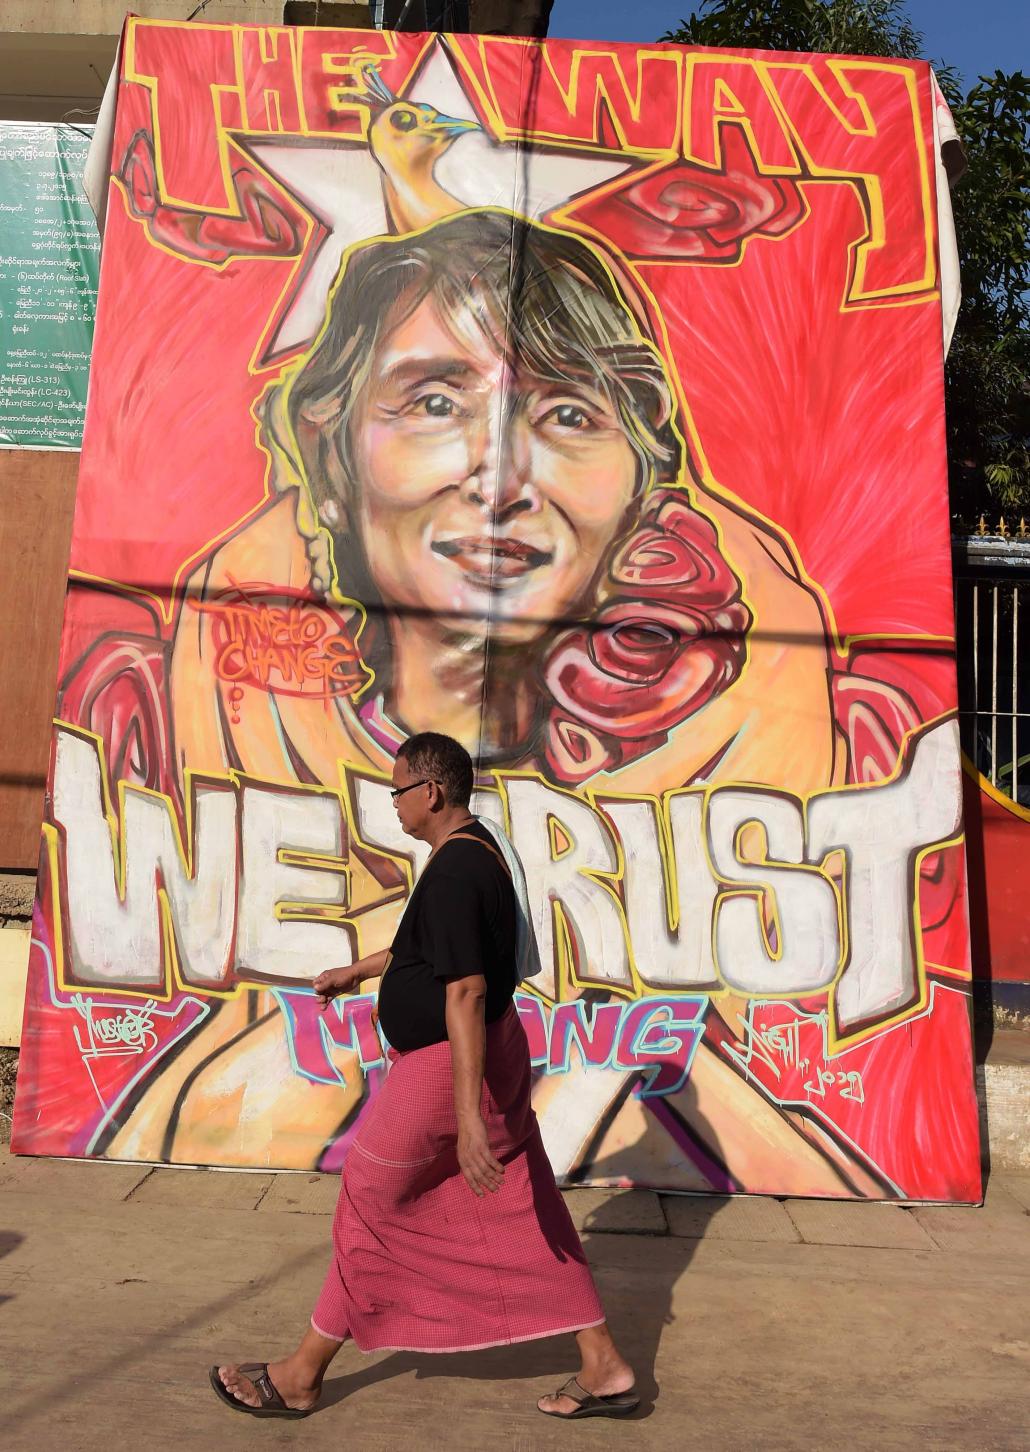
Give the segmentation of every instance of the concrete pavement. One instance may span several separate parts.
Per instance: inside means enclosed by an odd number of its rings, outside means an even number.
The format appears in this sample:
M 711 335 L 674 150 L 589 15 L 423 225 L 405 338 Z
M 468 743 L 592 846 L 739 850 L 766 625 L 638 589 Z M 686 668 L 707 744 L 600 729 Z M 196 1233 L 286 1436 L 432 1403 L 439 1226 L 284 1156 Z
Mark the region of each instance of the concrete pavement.
M 457 1356 L 376 1355 L 344 1347 L 331 1372 L 322 1409 L 307 1421 L 258 1423 L 221 1407 L 206 1385 L 207 1367 L 216 1360 L 268 1358 L 288 1349 L 305 1323 L 324 1270 L 335 1181 L 318 1176 L 245 1174 L 20 1159 L 0 1157 L 0 1353 L 6 1373 L 0 1437 L 9 1452 L 141 1448 L 183 1452 L 296 1446 L 386 1452 L 440 1447 L 467 1452 L 556 1452 L 567 1447 L 777 1452 L 781 1449 L 1028 1449 L 1030 1441 L 1030 1174 L 994 1174 L 983 1210 L 786 1201 L 663 1197 L 640 1191 L 575 1191 L 568 1193 L 618 1338 L 637 1368 L 645 1404 L 631 1423 L 554 1424 L 535 1411 L 534 1400 L 576 1369 L 571 1338 Z

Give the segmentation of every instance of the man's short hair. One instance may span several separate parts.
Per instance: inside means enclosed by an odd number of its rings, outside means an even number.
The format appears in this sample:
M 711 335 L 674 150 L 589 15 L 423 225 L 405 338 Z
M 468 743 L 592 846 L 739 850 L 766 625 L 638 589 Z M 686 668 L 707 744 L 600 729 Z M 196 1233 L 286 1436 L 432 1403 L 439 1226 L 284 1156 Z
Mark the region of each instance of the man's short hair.
M 473 762 L 467 750 L 456 740 L 441 733 L 423 732 L 410 737 L 399 747 L 398 756 L 406 762 L 413 776 L 436 782 L 440 786 L 448 805 L 467 807 L 475 784 Z

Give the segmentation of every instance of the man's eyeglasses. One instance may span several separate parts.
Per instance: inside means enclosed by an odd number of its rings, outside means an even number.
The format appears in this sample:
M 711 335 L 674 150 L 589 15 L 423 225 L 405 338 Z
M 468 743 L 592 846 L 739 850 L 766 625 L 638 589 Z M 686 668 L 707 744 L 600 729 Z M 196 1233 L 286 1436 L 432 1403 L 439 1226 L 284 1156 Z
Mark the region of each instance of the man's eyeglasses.
M 418 787 L 432 783 L 431 779 L 424 779 L 419 781 L 412 783 L 405 787 L 392 789 L 390 793 L 392 799 L 395 801 L 407 792 Z

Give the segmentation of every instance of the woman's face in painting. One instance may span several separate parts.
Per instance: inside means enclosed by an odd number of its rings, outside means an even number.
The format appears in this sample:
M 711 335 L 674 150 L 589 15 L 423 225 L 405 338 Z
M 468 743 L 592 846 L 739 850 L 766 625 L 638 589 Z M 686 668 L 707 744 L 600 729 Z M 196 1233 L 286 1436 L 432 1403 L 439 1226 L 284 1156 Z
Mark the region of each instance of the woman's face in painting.
M 351 452 L 358 484 L 353 506 L 373 581 L 385 605 L 459 620 L 472 636 L 489 631 L 498 642 L 519 643 L 538 638 L 552 621 L 580 613 L 608 550 L 624 528 L 637 485 L 638 463 L 623 427 L 603 393 L 580 385 L 564 386 L 512 369 L 475 323 L 472 306 L 449 327 L 430 297 L 383 336 L 350 421 Z

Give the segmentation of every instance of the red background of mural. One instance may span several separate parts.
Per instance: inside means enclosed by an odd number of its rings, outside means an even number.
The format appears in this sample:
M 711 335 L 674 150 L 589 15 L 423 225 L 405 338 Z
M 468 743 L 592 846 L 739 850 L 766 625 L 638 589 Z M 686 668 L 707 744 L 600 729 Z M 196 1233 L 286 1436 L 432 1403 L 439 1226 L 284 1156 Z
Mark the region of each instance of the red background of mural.
M 953 633 L 943 411 L 943 362 L 939 308 L 930 300 L 911 306 L 839 308 L 848 277 L 850 243 L 862 235 L 863 215 L 851 185 L 804 183 L 811 218 L 783 239 L 752 241 L 739 265 L 651 265 L 640 268 L 666 322 L 675 364 L 715 478 L 792 534 L 808 572 L 827 591 L 840 633 Z M 268 258 L 231 260 L 222 270 L 192 265 L 153 246 L 114 190 L 108 213 L 90 400 L 71 562 L 75 570 L 162 590 L 180 565 L 261 502 L 264 466 L 248 410 L 261 385 L 247 368 L 273 299 L 289 279 L 294 262 Z M 125 85 L 119 109 L 113 155 L 121 158 L 138 128 L 151 126 L 150 95 L 139 85 Z M 419 37 L 398 37 L 402 58 L 383 68 L 388 79 L 405 74 L 423 43 Z M 532 117 L 540 130 L 559 130 L 567 119 L 539 98 Z M 191 30 L 192 65 L 203 70 L 205 34 Z M 932 153 L 928 84 L 921 88 L 925 140 Z M 549 42 L 548 50 L 568 65 L 574 42 Z M 211 327 L 213 313 L 234 320 L 231 328 Z M 114 413 L 121 422 L 116 430 L 104 424 Z M 161 317 L 159 332 L 146 322 Z
M 864 221 L 854 188 L 842 183 L 803 183 L 810 217 L 787 236 L 754 239 L 737 265 L 642 265 L 640 275 L 652 292 L 712 475 L 792 536 L 807 572 L 825 591 L 840 635 L 953 635 L 944 435 L 940 309 L 934 302 L 841 310 L 854 243 Z M 265 379 L 248 368 L 270 308 L 294 269 L 293 259 L 235 259 L 219 269 L 193 265 L 153 245 L 115 187 L 108 209 L 93 371 L 71 569 L 166 597 L 173 577 L 263 500 L 265 459 L 256 446 L 251 406 Z M 950 991 L 947 1010 L 853 1052 L 856 1063 L 890 1063 L 889 1078 L 905 1077 L 906 1130 L 894 1114 L 850 1118 L 868 1151 L 917 1197 L 931 1181 L 948 1180 L 959 1197 L 975 1197 L 969 1124 L 956 1122 L 952 1137 L 925 1136 L 966 1010 Z M 75 1099 L 90 1090 L 79 1057 L 54 1051 L 38 1064 L 39 1093 L 59 1082 L 67 1111 L 46 1125 L 50 1152 L 82 1152 L 75 1142 Z M 79 592 L 72 597 L 62 646 L 61 675 L 99 630 L 122 626 L 111 601 Z M 152 126 L 149 92 L 123 83 L 113 153 L 121 158 L 137 130 Z M 43 1001 L 37 973 L 31 989 L 36 1044 L 57 1012 Z M 932 157 L 928 71 L 919 67 L 923 138 Z M 407 70 L 422 39 L 403 36 L 395 76 Z M 192 26 L 190 64 L 204 74 L 204 32 Z M 564 118 L 540 103 L 534 122 L 560 132 Z M 964 944 L 940 941 L 943 962 L 964 962 Z M 928 1179 L 926 1160 L 931 1141 L 949 1146 Z M 945 699 L 955 696 L 950 665 L 938 662 Z M 553 42 L 550 51 L 565 64 L 573 43 Z M 215 315 L 232 326 L 211 326 Z

